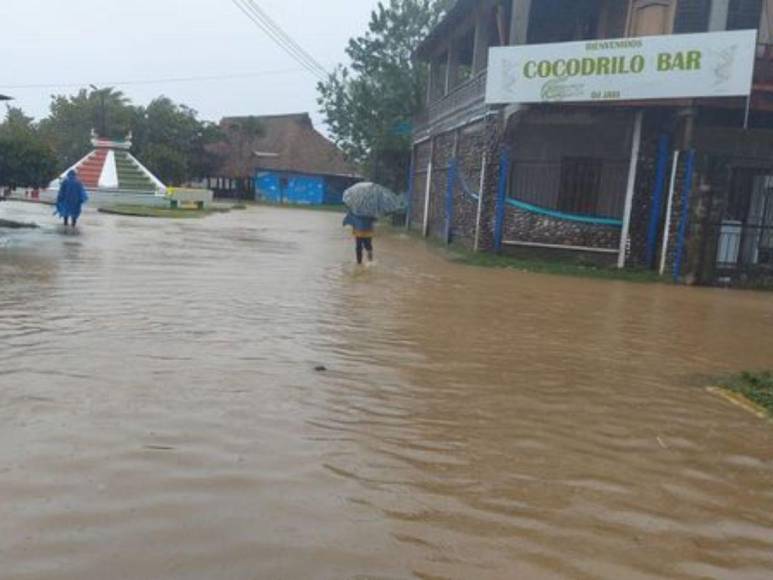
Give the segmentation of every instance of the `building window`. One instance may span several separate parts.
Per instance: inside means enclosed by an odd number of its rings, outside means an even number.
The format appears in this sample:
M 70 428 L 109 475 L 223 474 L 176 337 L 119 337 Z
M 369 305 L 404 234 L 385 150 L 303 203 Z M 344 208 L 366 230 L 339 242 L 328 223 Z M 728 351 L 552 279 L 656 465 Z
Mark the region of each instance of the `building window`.
M 506 2 L 503 0 L 499 0 L 486 14 L 480 23 L 483 28 L 481 38 L 485 43 L 485 50 L 481 51 L 477 65 L 477 70 L 482 70 L 486 69 L 488 65 L 489 49 L 493 47 L 507 46 L 509 42 L 509 34 L 511 7 L 511 2 Z
M 727 30 L 735 30 L 756 29 L 760 26 L 762 10 L 762 0 L 731 0 L 729 4 Z
M 444 97 L 447 91 L 448 60 L 449 54 L 445 52 L 432 60 L 431 65 L 430 92 L 430 99 L 434 101 Z
M 561 174 L 558 201 L 558 210 L 565 213 L 575 214 L 592 215 L 596 214 L 600 194 L 603 163 L 601 159 L 578 157 L 563 157 L 561 164 Z
M 629 30 L 629 35 L 637 37 L 670 34 L 673 28 L 672 26 L 673 22 L 675 5 L 675 0 L 633 0 L 631 7 Z
M 475 31 L 474 27 L 457 40 L 454 47 L 456 70 L 454 77 L 454 86 L 461 84 L 472 78 L 474 69 Z
M 599 23 L 601 16 L 601 2 L 597 0 L 576 0 L 569 2 L 562 0 L 543 0 L 532 4 L 528 40 L 528 44 L 553 43 L 593 39 L 597 37 Z
M 679 0 L 677 4 L 674 25 L 674 33 L 697 33 L 708 31 L 711 9 L 711 0 Z

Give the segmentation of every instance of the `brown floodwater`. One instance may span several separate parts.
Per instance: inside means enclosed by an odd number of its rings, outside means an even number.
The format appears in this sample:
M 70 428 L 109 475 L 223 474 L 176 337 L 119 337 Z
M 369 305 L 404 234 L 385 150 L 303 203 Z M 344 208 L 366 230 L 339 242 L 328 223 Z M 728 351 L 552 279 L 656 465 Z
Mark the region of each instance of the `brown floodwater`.
M 461 266 L 404 234 L 384 233 L 376 240 L 377 265 L 368 269 L 353 267 L 353 246 L 336 214 L 257 208 L 196 221 L 154 221 L 87 213 L 79 235 L 64 235 L 54 224 L 48 207 L 5 203 L 4 217 L 38 220 L 42 230 L 0 234 L 0 576 L 1 580 L 182 579 L 650 579 L 768 579 L 773 577 L 773 426 L 703 390 L 712 376 L 729 371 L 773 367 L 773 294 L 595 281 Z

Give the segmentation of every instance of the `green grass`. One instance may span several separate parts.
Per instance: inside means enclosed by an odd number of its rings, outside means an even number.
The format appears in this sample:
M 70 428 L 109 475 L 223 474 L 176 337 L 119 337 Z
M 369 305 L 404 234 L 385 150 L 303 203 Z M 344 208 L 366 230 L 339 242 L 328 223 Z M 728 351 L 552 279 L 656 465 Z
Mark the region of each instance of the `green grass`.
M 615 280 L 643 283 L 662 282 L 662 278 L 652 271 L 628 269 L 621 270 L 613 267 L 606 267 L 590 263 L 564 261 L 558 260 L 552 261 L 493 254 L 488 252 L 474 253 L 464 249 L 453 247 L 450 250 L 450 259 L 454 262 L 479 267 L 508 269 L 545 274 Z
M 100 208 L 98 212 L 107 214 L 137 217 L 159 218 L 182 219 L 199 219 L 213 214 L 231 211 L 227 208 L 208 208 L 203 210 L 183 209 L 176 209 L 146 206 L 126 206 L 118 205 L 107 208 Z
M 506 269 L 542 274 L 624 281 L 636 283 L 649 283 L 664 282 L 668 280 L 649 270 L 624 269 L 620 270 L 615 267 L 598 265 L 590 262 L 584 262 L 577 260 L 570 261 L 565 259 L 546 260 L 537 258 L 525 258 L 487 252 L 476 253 L 458 244 L 447 246 L 441 241 L 434 238 L 424 238 L 417 232 L 412 230 L 407 233 L 434 247 L 444 254 L 450 261 L 474 267 Z M 402 232 L 407 232 L 402 228 L 397 228 Z
M 762 372 L 744 372 L 721 382 L 723 387 L 742 396 L 763 408 L 773 417 L 773 373 L 769 371 Z

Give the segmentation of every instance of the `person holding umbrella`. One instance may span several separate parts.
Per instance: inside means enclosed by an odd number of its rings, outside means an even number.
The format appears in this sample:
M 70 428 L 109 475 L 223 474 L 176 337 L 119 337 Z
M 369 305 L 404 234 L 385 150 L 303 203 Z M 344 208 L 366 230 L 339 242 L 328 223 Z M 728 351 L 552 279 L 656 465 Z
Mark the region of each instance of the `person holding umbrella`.
M 353 186 L 344 193 L 344 202 L 349 211 L 343 222 L 343 226 L 351 226 L 356 240 L 356 255 L 358 265 L 363 263 L 363 253 L 367 252 L 368 261 L 373 262 L 373 243 L 374 227 L 379 217 L 398 211 L 402 208 L 403 204 L 399 197 L 385 187 L 369 182 L 363 182 Z
M 356 244 L 356 257 L 358 265 L 362 265 L 364 251 L 367 251 L 368 262 L 372 263 L 374 258 L 372 239 L 374 234 L 374 227 L 377 219 L 372 217 L 365 217 L 356 215 L 350 210 L 344 219 L 343 226 L 352 226 Z

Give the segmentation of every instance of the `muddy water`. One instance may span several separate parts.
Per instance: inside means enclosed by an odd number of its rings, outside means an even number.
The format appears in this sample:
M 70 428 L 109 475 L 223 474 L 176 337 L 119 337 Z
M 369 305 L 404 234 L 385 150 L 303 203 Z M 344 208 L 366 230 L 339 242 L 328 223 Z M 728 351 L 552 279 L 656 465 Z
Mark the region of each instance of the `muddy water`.
M 361 271 L 351 266 L 352 248 L 336 214 L 256 209 L 194 222 L 149 221 L 87 214 L 79 236 L 62 236 L 41 207 L 16 205 L 0 208 L 7 216 L 43 221 L 43 230 L 0 235 L 0 577 L 4 580 L 321 578 L 325 579 L 698 578 L 766 579 L 773 576 L 773 427 L 702 391 L 707 376 L 729 370 L 773 366 L 773 295 L 612 283 L 467 268 L 449 263 L 414 240 L 391 234 L 378 239 L 378 266 Z

